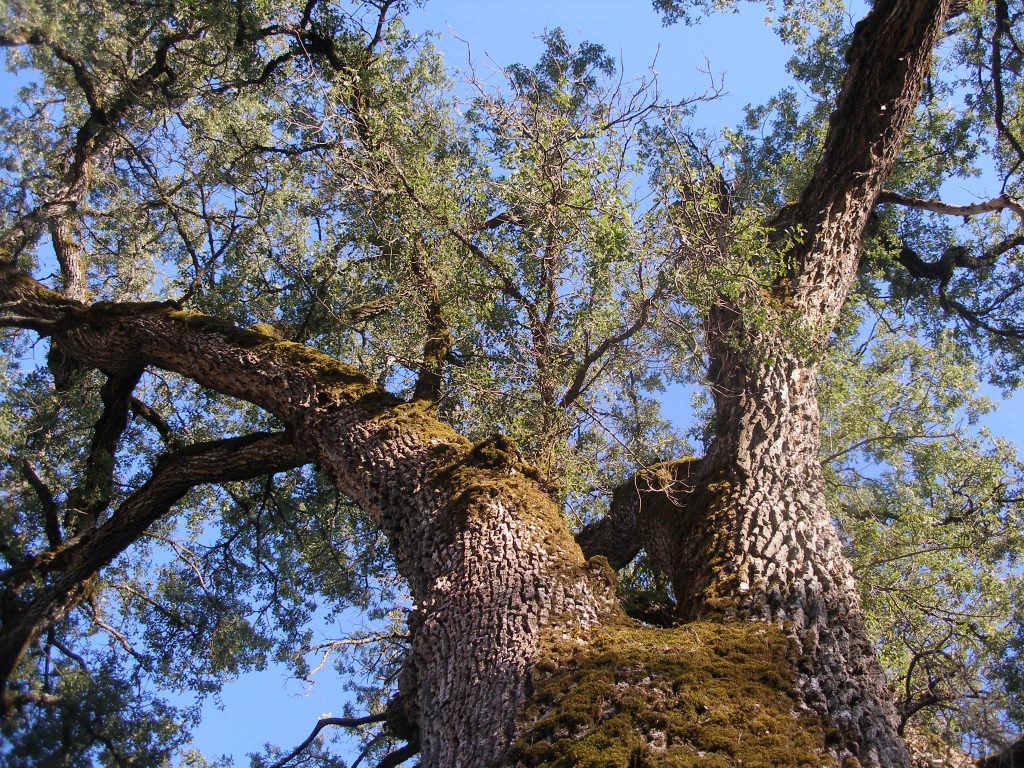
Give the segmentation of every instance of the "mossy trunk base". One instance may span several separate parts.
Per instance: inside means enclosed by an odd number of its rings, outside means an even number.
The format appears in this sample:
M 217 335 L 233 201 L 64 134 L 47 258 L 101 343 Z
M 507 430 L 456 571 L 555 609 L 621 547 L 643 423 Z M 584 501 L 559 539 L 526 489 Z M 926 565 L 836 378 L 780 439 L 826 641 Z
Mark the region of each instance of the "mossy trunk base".
M 594 626 L 574 637 L 561 636 L 548 643 L 534 669 L 530 699 L 522 709 L 511 763 L 520 766 L 595 768 L 639 768 L 643 766 L 723 768 L 727 766 L 815 768 L 838 765 L 829 753 L 838 734 L 823 726 L 817 714 L 799 708 L 792 646 L 776 626 L 765 623 L 714 623 L 694 622 L 669 630 L 626 624 Z

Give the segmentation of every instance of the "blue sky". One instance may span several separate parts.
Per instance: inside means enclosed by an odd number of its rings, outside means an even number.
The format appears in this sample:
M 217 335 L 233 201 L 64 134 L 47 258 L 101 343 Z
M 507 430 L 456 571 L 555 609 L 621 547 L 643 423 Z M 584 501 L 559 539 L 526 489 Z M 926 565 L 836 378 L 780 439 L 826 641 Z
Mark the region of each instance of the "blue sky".
M 667 100 L 681 100 L 705 92 L 710 84 L 708 68 L 718 84 L 724 80 L 725 92 L 716 103 L 704 105 L 699 112 L 698 124 L 709 129 L 736 124 L 744 104 L 761 102 L 775 92 L 785 80 L 786 52 L 764 21 L 764 8 L 754 4 L 743 4 L 740 12 L 718 14 L 696 27 L 677 25 L 665 28 L 647 0 L 563 0 L 555 4 L 530 0 L 519 3 L 471 0 L 436 0 L 411 13 L 408 22 L 413 30 L 433 30 L 442 34 L 437 44 L 452 67 L 465 69 L 469 50 L 480 75 L 511 63 L 534 63 L 542 48 L 538 38 L 544 31 L 561 27 L 570 41 L 584 40 L 600 44 L 622 63 L 627 79 L 646 74 L 651 67 L 658 74 L 663 94 Z

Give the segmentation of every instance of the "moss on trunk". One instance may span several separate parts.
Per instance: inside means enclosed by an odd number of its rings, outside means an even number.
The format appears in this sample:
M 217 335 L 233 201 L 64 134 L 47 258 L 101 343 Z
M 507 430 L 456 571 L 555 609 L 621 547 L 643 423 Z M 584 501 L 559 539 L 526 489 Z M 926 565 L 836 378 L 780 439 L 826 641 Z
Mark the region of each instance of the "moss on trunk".
M 691 623 L 669 630 L 624 623 L 594 627 L 575 637 L 563 635 L 549 641 L 534 668 L 531 695 L 521 712 L 512 763 L 522 766 L 597 768 L 768 766 L 818 767 L 835 765 L 827 750 L 839 734 L 822 725 L 816 713 L 797 711 L 795 667 L 791 645 L 776 626 L 763 623 Z

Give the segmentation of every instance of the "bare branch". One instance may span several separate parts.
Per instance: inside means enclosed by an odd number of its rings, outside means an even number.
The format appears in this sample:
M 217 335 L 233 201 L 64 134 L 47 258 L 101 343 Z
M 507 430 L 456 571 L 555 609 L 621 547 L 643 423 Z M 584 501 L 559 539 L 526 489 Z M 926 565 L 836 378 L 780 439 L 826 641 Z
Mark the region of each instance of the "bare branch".
M 971 217 L 981 214 L 1009 210 L 1020 220 L 1024 223 L 1024 205 L 1006 193 L 986 201 L 964 205 L 953 205 L 937 200 L 908 197 L 895 192 L 885 191 L 880 194 L 877 201 L 880 204 L 895 204 L 904 207 L 947 215 Z
M 386 713 L 378 714 L 355 718 L 324 717 L 318 721 L 307 738 L 285 757 L 273 764 L 272 768 L 283 768 L 294 758 L 306 750 L 322 730 L 329 726 L 337 726 L 353 728 L 368 724 L 382 722 L 388 717 Z

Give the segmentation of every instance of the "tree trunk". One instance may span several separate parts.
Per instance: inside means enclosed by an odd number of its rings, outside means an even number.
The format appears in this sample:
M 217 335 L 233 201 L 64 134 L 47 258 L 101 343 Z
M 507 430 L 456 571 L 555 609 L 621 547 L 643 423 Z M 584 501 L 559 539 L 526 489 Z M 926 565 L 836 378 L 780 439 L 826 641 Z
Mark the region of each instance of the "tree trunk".
M 763 299 L 802 321 L 808 345 L 778 332 L 744 328 L 742 307 L 722 303 L 709 319 L 708 336 L 718 429 L 708 455 L 701 462 L 676 462 L 643 475 L 616 503 L 620 513 L 580 537 L 589 554 L 608 554 L 618 566 L 635 554 L 637 537 L 670 578 L 687 625 L 666 631 L 629 624 L 618 608 L 607 560 L 585 559 L 552 500 L 509 442 L 494 437 L 474 446 L 435 419 L 429 401 L 402 403 L 376 388 L 356 370 L 310 349 L 162 305 L 83 305 L 46 289 L 7 265 L 0 266 L 0 293 L 5 325 L 30 328 L 56 339 L 75 359 L 114 375 L 153 366 L 183 374 L 203 386 L 263 407 L 311 450 L 339 489 L 369 513 L 386 536 L 415 604 L 410 616 L 411 643 L 392 723 L 395 732 L 418 743 L 422 764 L 434 768 L 523 765 L 680 765 L 693 764 L 901 766 L 908 758 L 893 727 L 886 689 L 864 630 L 851 574 L 827 513 L 821 482 L 814 355 L 821 351 L 854 277 L 866 220 L 897 155 L 950 0 L 879 0 L 854 34 L 848 73 L 815 174 L 800 201 L 777 217 L 778 228 L 799 234 L 801 240 L 787 255 L 791 270 Z
M 609 517 L 581 533 L 579 540 L 587 554 L 605 554 L 620 568 L 642 547 L 671 581 L 678 622 L 762 623 L 787 638 L 791 655 L 775 658 L 781 675 L 791 674 L 796 711 L 815 712 L 828 731 L 820 748 L 838 764 L 854 758 L 864 766 L 906 766 L 908 758 L 896 728 L 890 695 L 864 626 L 852 572 L 827 510 L 822 480 L 815 362 L 791 350 L 793 342 L 753 331 L 744 336 L 752 345 L 735 349 L 735 333 L 741 314 L 722 305 L 713 312 L 708 332 L 712 358 L 711 387 L 716 408 L 716 434 L 704 459 L 671 462 L 646 470 L 618 491 Z
M 908 758 L 896 730 L 893 708 L 875 652 L 866 634 L 852 572 L 827 509 L 821 470 L 816 363 L 778 343 L 770 356 L 735 351 L 722 342 L 713 343 L 712 390 L 716 407 L 716 434 L 704 463 L 705 475 L 694 500 L 704 511 L 687 515 L 694 523 L 679 534 L 682 542 L 670 576 L 683 618 L 721 617 L 775 623 L 794 643 L 799 659 L 799 686 L 803 702 L 840 730 L 843 742 L 836 757 L 856 756 L 863 765 L 904 766 Z
M 586 562 L 567 529 L 561 513 L 509 441 L 496 436 L 474 445 L 435 419 L 429 401 L 403 402 L 377 388 L 355 369 L 308 348 L 160 304 L 97 304 L 87 307 L 56 294 L 8 266 L 0 265 L 0 303 L 17 312 L 18 324 L 57 337 L 73 356 L 112 374 L 151 365 L 181 373 L 214 390 L 249 401 L 275 415 L 314 456 L 339 488 L 370 514 L 387 537 L 399 571 L 407 579 L 415 606 L 410 616 L 411 648 L 400 681 L 400 706 L 395 707 L 394 730 L 419 744 L 423 764 L 433 766 L 505 766 L 529 677 L 528 672 L 545 637 L 577 632 L 617 615 L 613 574 L 603 562 Z M 75 594 L 68 586 L 59 596 L 63 612 Z

